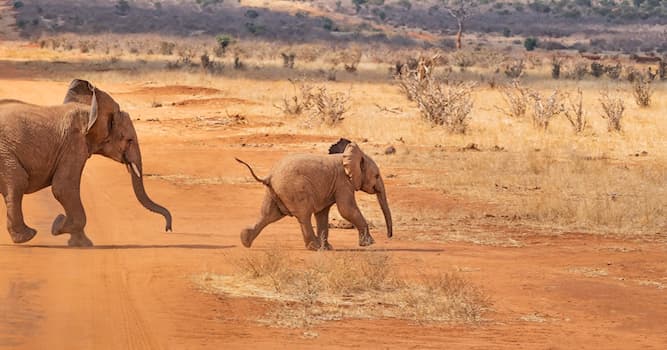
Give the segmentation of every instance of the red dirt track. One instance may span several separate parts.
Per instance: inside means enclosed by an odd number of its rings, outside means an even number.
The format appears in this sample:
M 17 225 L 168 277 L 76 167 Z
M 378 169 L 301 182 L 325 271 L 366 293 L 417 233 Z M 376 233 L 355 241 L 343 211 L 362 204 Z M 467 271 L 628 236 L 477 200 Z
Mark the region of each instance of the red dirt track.
M 424 271 L 459 269 L 468 279 L 483 287 L 494 303 L 486 321 L 476 325 L 417 324 L 401 320 L 345 320 L 315 325 L 316 339 L 302 337 L 303 330 L 272 328 L 255 322 L 271 305 L 259 299 L 234 299 L 201 291 L 194 278 L 204 273 L 226 273 L 234 270 L 232 259 L 246 250 L 240 245 L 239 232 L 256 218 L 264 189 L 250 180 L 246 170 L 234 161 L 234 156 L 253 163 L 262 175 L 283 155 L 292 151 L 322 152 L 335 137 L 247 134 L 238 127 L 186 132 L 175 130 L 183 125 L 147 121 L 162 111 L 143 107 L 131 110 L 142 148 L 147 192 L 157 202 L 172 210 L 173 233 L 163 233 L 164 219 L 143 209 L 132 194 L 129 174 L 122 165 L 95 155 L 88 161 L 82 181 L 82 197 L 88 218 L 87 233 L 96 246 L 90 249 L 73 249 L 66 247 L 67 235 L 56 237 L 49 235 L 52 220 L 63 211 L 47 189 L 24 198 L 25 221 L 39 232 L 29 244 L 13 245 L 5 229 L 4 205 L 0 209 L 0 349 L 223 349 L 257 347 L 262 348 L 352 348 L 607 349 L 667 349 L 667 248 L 664 244 L 576 234 L 522 236 L 523 246 L 517 248 L 411 240 L 412 233 L 396 225 L 393 241 L 386 240 L 383 225 L 371 231 L 378 242 L 368 250 L 388 253 L 404 275 L 417 276 Z M 0 98 L 19 98 L 38 104 L 60 104 L 68 82 L 39 81 L 15 76 L 1 63 Z M 296 220 L 287 218 L 266 228 L 252 249 L 263 250 L 277 243 L 297 259 L 316 253 L 305 251 Z M 414 197 L 414 189 L 393 179 L 388 182 L 390 205 L 397 208 L 419 206 L 421 197 Z M 358 249 L 356 231 L 333 229 L 330 236 L 335 249 Z M 143 101 L 143 106 L 173 88 L 145 90 L 139 95 L 117 94 L 118 103 Z M 434 193 L 421 199 L 422 204 L 431 206 L 435 197 L 442 208 L 461 204 L 444 194 Z M 136 90 L 136 86 L 97 83 L 111 93 Z M 206 98 L 215 90 L 180 87 L 179 91 L 204 91 Z M 168 108 L 202 108 L 199 102 Z M 606 274 L 585 273 L 604 269 Z M 191 97 L 177 96 L 175 102 Z M 241 148 L 240 142 L 255 146 Z M 175 180 L 169 174 L 183 175 Z

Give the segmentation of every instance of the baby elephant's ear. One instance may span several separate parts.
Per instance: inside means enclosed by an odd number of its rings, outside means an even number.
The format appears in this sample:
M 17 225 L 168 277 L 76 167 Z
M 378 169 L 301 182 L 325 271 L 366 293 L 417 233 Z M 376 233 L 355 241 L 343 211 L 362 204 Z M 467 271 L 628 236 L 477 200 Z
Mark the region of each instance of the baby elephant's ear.
M 351 143 L 351 141 L 347 139 L 343 138 L 342 138 L 336 143 L 331 145 L 329 149 L 329 154 L 338 154 L 343 153 L 347 145 Z
M 363 153 L 355 143 L 349 143 L 344 149 L 342 158 L 343 166 L 347 175 L 350 179 L 355 189 L 356 190 L 360 190 L 362 183 L 362 171 L 364 159 Z

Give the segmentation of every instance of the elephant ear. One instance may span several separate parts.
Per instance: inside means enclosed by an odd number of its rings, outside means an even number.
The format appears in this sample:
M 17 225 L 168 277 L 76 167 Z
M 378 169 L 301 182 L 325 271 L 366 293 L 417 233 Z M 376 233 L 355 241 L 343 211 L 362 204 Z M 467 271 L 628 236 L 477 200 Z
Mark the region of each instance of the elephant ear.
M 329 149 L 329 154 L 338 154 L 343 153 L 347 145 L 351 143 L 351 141 L 347 139 L 343 138 L 342 138 L 336 143 L 331 145 Z
M 355 143 L 349 143 L 345 148 L 343 152 L 342 161 L 345 172 L 351 181 L 356 191 L 362 187 L 362 173 L 364 158 L 364 154 Z
M 90 104 L 93 91 L 94 87 L 91 83 L 85 80 L 78 79 L 74 79 L 69 85 L 68 90 L 64 99 L 63 103 L 67 103 L 74 102 L 85 104 Z
M 96 122 L 98 114 L 98 105 L 96 89 L 90 82 L 79 79 L 74 79 L 70 84 L 63 103 L 68 103 L 73 102 L 92 105 L 89 113 L 89 117 L 86 130 L 87 133 Z
M 88 133 L 97 120 L 98 112 L 98 103 L 96 94 L 95 90 L 96 90 L 91 84 L 92 90 L 92 98 L 91 109 L 89 114 L 89 118 L 86 130 L 86 133 Z

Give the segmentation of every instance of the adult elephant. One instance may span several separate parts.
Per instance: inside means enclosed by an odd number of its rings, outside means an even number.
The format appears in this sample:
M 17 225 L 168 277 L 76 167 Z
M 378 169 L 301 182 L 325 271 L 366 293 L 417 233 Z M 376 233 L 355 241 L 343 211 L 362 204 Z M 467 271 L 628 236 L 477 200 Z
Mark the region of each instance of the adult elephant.
M 253 226 L 243 230 L 241 234 L 241 241 L 245 247 L 250 247 L 263 228 L 287 215 L 296 217 L 300 224 L 306 248 L 313 250 L 321 249 L 328 250 L 333 249 L 328 241 L 328 218 L 330 207 L 335 203 L 342 217 L 349 221 L 359 230 L 359 246 L 367 246 L 374 243 L 367 223 L 356 203 L 355 192 L 360 190 L 367 193 L 376 195 L 384 216 L 387 230 L 387 237 L 391 238 L 393 233 L 392 218 L 387 199 L 385 187 L 379 168 L 369 156 L 362 152 L 358 145 L 346 139 L 340 139 L 337 143 L 331 146 L 328 155 L 297 154 L 288 156 L 278 162 L 268 177 L 262 179 L 256 176 L 252 168 L 246 163 L 238 159 L 236 160 L 247 166 L 254 178 L 267 187 L 259 218 Z M 316 220 L 317 234 L 314 233 L 311 220 L 314 213 Z
M 4 197 L 7 209 L 7 229 L 14 243 L 24 243 L 35 237 L 36 231 L 25 224 L 22 211 L 22 197 L 51 185 L 53 194 L 65 210 L 65 215 L 58 215 L 53 222 L 52 235 L 71 234 L 68 244 L 72 246 L 93 246 L 85 233 L 86 215 L 80 199 L 80 182 L 83 169 L 88 158 L 94 154 L 99 154 L 126 165 L 131 175 L 134 192 L 140 203 L 149 210 L 165 216 L 167 232 L 171 230 L 171 215 L 168 210 L 152 201 L 145 192 L 142 175 L 142 160 L 136 132 L 128 113 L 121 111 L 118 104 L 106 93 L 86 81 L 76 79 L 71 82 L 63 104 L 54 106 L 39 106 L 15 100 L 0 100 L 0 192 Z

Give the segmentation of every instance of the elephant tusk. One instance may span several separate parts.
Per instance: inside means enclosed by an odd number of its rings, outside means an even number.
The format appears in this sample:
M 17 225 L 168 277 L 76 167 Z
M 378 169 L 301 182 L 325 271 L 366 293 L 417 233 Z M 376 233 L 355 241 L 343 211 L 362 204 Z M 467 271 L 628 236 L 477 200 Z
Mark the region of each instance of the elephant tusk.
M 141 175 L 139 170 L 135 163 L 130 163 L 131 167 L 135 174 L 138 178 L 141 178 Z

